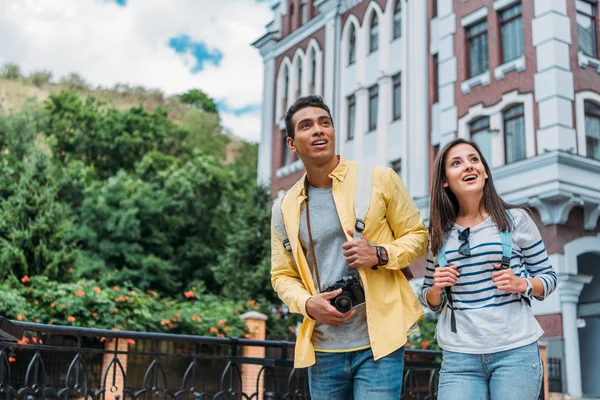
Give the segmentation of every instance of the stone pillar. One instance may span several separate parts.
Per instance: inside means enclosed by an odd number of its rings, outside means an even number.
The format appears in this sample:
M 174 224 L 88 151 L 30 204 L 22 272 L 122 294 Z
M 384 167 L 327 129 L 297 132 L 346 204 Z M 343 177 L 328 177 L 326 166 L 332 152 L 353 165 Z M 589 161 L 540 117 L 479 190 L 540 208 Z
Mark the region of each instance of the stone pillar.
M 388 153 L 389 124 L 393 119 L 392 113 L 393 101 L 393 84 L 391 76 L 384 76 L 379 81 L 379 96 L 377 129 L 376 133 L 377 147 L 376 153 L 371 162 L 373 164 L 381 164 L 386 165 L 389 160 Z
M 591 281 L 592 276 L 567 274 L 565 275 L 559 275 L 559 291 L 562 315 L 564 344 L 565 348 L 565 360 L 567 376 L 567 387 L 565 392 L 574 397 L 578 398 L 582 396 L 581 367 L 579 341 L 577 323 L 577 308 L 579 296 L 584 285 Z
M 242 384 L 242 391 L 249 396 L 256 392 L 258 380 L 258 388 L 257 399 L 263 399 L 264 374 L 258 379 L 262 366 L 258 365 L 244 364 L 241 366 Z M 266 336 L 266 324 L 267 316 L 261 313 L 251 311 L 240 316 L 241 319 L 244 320 L 249 332 L 247 338 L 254 340 L 265 340 Z M 247 346 L 243 348 L 243 357 L 256 358 L 265 358 L 265 348 L 257 346 Z
M 275 106 L 280 106 L 275 104 L 275 84 L 276 80 L 275 71 L 275 58 L 265 58 L 264 63 L 264 82 L 263 93 L 262 116 L 261 139 L 259 145 L 258 168 L 258 175 L 257 179 L 259 184 L 270 184 L 271 179 L 273 150 L 273 128 L 275 116 L 274 115 Z
M 538 104 L 539 128 L 537 135 L 538 154 L 542 154 L 547 151 L 559 150 L 575 152 L 577 147 L 576 140 L 576 134 L 573 124 L 574 79 L 570 67 L 569 47 L 571 43 L 571 21 L 567 13 L 567 0 L 535 0 L 535 17 L 532 22 L 533 44 L 536 49 L 537 59 L 537 70 L 534 76 L 535 86 L 535 99 Z
M 429 52 L 428 39 L 428 16 L 427 0 L 416 0 L 408 3 L 408 19 L 408 37 L 403 40 L 408 50 L 408 70 L 402 72 L 407 74 L 408 82 L 408 97 L 403 99 L 408 105 L 408 114 L 402 117 L 408 119 L 407 130 L 402 133 L 408 138 L 407 160 L 408 164 L 406 174 L 408 191 L 414 199 L 427 196 L 429 191 L 428 178 L 428 140 L 429 132 L 428 121 L 429 109 L 428 100 L 428 56 Z
M 544 399 L 549 399 L 549 389 L 548 378 L 547 355 L 547 345 L 544 343 L 539 343 L 539 349 L 542 361 L 543 375 L 542 387 L 544 392 Z
M 120 362 L 123 368 L 122 373 L 118 363 L 111 364 L 115 356 L 115 344 L 117 340 L 116 350 L 120 352 L 128 352 L 128 344 L 127 340 L 121 339 L 108 339 L 104 342 L 105 352 L 103 356 L 102 369 L 102 378 L 109 367 L 111 372 L 107 376 L 106 382 L 101 382 L 101 384 L 106 390 L 103 400 L 116 400 L 116 396 L 123 400 L 124 383 L 127 372 L 127 366 L 128 354 L 117 354 L 116 357 Z M 116 374 L 114 380 L 112 372 L 116 368 Z M 115 391 L 110 391 L 113 386 Z

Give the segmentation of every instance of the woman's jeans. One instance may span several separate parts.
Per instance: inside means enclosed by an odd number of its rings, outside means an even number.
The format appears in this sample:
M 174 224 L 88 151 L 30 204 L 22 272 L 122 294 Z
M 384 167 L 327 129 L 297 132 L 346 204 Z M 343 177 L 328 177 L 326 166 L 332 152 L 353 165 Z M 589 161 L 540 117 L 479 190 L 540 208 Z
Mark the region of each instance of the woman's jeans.
M 308 369 L 310 391 L 312 400 L 361 400 L 365 399 L 372 400 L 400 400 L 402 385 L 404 354 L 403 347 L 375 362 L 371 349 L 339 353 L 316 352 L 316 364 Z
M 519 348 L 496 353 L 476 355 L 444 351 L 438 391 L 438 400 L 468 400 L 473 399 L 480 400 L 537 400 L 540 392 L 543 375 L 543 370 L 537 341 L 533 343 Z

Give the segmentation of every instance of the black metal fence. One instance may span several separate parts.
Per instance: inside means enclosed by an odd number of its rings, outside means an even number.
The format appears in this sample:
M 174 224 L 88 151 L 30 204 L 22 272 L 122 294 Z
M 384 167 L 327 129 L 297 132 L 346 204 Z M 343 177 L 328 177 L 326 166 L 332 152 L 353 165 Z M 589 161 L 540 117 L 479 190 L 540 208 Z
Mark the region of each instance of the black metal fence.
M 549 392 L 562 393 L 562 367 L 560 358 L 555 358 L 549 357 L 547 360 L 547 366 L 548 380 Z
M 0 394 L 9 399 L 26 399 L 31 396 L 35 399 L 103 399 L 143 400 L 182 399 L 197 400 L 220 399 L 309 399 L 306 369 L 293 369 L 293 342 L 252 340 L 231 338 L 220 338 L 104 330 L 26 323 L 17 323 L 26 330 L 26 339 L 17 343 L 0 340 Z M 407 350 L 402 399 L 436 399 L 441 353 L 427 350 Z M 265 357 L 247 356 L 244 349 L 264 348 Z

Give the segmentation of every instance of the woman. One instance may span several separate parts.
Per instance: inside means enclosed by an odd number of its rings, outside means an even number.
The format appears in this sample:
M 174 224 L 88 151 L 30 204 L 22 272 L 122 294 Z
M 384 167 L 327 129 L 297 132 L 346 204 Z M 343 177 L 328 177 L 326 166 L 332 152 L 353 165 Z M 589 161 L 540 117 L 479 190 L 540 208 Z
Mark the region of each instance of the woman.
M 436 329 L 437 340 L 443 351 L 438 397 L 442 400 L 454 399 L 533 400 L 538 398 L 543 372 L 537 342 L 543 331 L 536 320 L 529 305 L 531 296 L 541 301 L 554 291 L 557 281 L 536 225 L 524 209 L 505 203 L 496 192 L 489 167 L 476 144 L 467 140 L 457 139 L 447 144 L 436 156 L 432 186 L 430 213 L 430 247 L 424 283 L 421 294 L 426 304 L 434 311 L 442 310 Z

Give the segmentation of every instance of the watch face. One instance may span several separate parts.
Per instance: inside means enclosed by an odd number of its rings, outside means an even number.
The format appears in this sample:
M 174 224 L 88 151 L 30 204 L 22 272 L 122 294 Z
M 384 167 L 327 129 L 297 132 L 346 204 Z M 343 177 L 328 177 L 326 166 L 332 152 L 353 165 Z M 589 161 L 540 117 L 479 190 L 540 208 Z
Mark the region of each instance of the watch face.
M 389 259 L 388 254 L 385 248 L 381 247 L 382 246 L 377 246 L 377 254 L 381 264 L 383 264 L 387 263 Z

